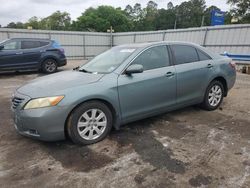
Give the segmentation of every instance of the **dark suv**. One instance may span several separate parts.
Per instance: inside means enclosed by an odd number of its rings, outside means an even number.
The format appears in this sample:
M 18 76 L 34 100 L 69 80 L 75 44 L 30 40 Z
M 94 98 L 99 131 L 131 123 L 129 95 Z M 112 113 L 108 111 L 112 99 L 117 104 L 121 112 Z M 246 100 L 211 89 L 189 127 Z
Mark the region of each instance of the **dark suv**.
M 35 69 L 41 70 L 46 73 L 51 73 L 56 72 L 58 67 L 66 65 L 67 61 L 65 55 L 64 50 L 57 42 L 53 40 L 44 39 L 12 38 L 14 39 L 9 39 L 4 41 L 0 43 L 0 71 L 5 71 Z

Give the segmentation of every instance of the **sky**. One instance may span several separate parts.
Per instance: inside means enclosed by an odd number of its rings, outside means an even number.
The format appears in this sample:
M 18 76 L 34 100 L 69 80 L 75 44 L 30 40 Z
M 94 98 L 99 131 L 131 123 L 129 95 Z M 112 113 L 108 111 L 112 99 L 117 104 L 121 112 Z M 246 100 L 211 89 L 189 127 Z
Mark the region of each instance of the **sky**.
M 81 13 L 85 10 L 90 7 L 97 7 L 101 5 L 110 5 L 114 7 L 120 7 L 125 8 L 129 4 L 133 6 L 136 3 L 140 3 L 144 8 L 149 0 L 101 0 L 103 1 L 97 0 L 0 0 L 0 24 L 2 27 L 7 25 L 8 23 L 13 22 L 21 21 L 22 22 L 27 22 L 30 17 L 36 16 L 40 18 L 46 17 L 58 10 L 63 11 L 69 12 L 73 21 L 82 14 Z M 214 5 L 218 7 L 223 11 L 226 11 L 230 9 L 230 6 L 226 4 L 226 0 L 206 0 L 207 7 L 208 6 Z M 170 0 L 153 0 L 158 4 L 158 8 L 166 8 L 167 4 Z M 173 6 L 178 5 L 185 0 L 172 0 Z

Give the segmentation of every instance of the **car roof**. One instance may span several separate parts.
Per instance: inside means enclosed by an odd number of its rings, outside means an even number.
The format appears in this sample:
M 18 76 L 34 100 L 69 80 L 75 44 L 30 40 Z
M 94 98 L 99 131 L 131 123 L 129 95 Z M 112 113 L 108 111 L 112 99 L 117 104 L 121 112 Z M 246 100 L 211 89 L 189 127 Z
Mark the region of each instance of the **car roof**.
M 165 45 L 172 44 L 180 44 L 185 45 L 198 46 L 200 46 L 194 43 L 189 42 L 177 41 L 160 41 L 158 42 L 151 42 L 135 43 L 128 44 L 118 45 L 121 47 L 126 47 L 133 48 L 131 47 L 138 48 L 144 48 L 152 46 L 162 45 L 167 44 Z
M 54 41 L 50 39 L 38 38 L 11 38 L 7 40 L 35 40 L 38 41 L 36 40 L 43 41 Z

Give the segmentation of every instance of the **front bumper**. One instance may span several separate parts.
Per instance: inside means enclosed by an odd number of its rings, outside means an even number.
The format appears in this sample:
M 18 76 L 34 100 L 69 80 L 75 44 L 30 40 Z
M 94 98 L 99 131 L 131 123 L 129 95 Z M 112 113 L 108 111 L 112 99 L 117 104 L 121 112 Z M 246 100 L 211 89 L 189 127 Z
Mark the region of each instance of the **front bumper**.
M 12 105 L 12 107 L 14 123 L 16 130 L 22 135 L 45 141 L 56 141 L 65 139 L 64 125 L 66 121 L 68 115 L 67 108 L 58 106 L 42 108 L 35 109 L 23 110 L 23 106 L 31 99 L 27 96 L 23 95 L 19 93 L 15 93 L 15 97 L 17 96 L 20 98 L 25 99 L 14 109 Z

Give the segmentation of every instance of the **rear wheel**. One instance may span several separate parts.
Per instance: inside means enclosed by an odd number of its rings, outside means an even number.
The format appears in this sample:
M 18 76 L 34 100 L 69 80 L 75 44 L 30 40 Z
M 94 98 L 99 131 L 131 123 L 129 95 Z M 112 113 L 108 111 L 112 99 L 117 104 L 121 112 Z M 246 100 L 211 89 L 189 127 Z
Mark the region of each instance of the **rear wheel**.
M 112 127 L 112 120 L 113 122 L 112 114 L 109 108 L 104 104 L 98 101 L 92 101 L 84 103 L 74 110 L 70 116 L 67 125 L 67 131 L 69 136 L 74 143 L 86 145 L 88 144 L 92 144 L 98 142 L 102 140 L 107 136 L 110 131 Z
M 53 73 L 57 71 L 57 62 L 53 59 L 46 59 L 42 64 L 42 71 L 45 73 Z
M 219 107 L 223 100 L 224 94 L 224 89 L 223 85 L 220 81 L 214 80 L 216 81 L 211 82 L 208 87 L 206 91 L 206 92 L 203 103 L 202 102 L 202 107 L 205 109 L 210 111 L 213 110 L 217 109 Z

